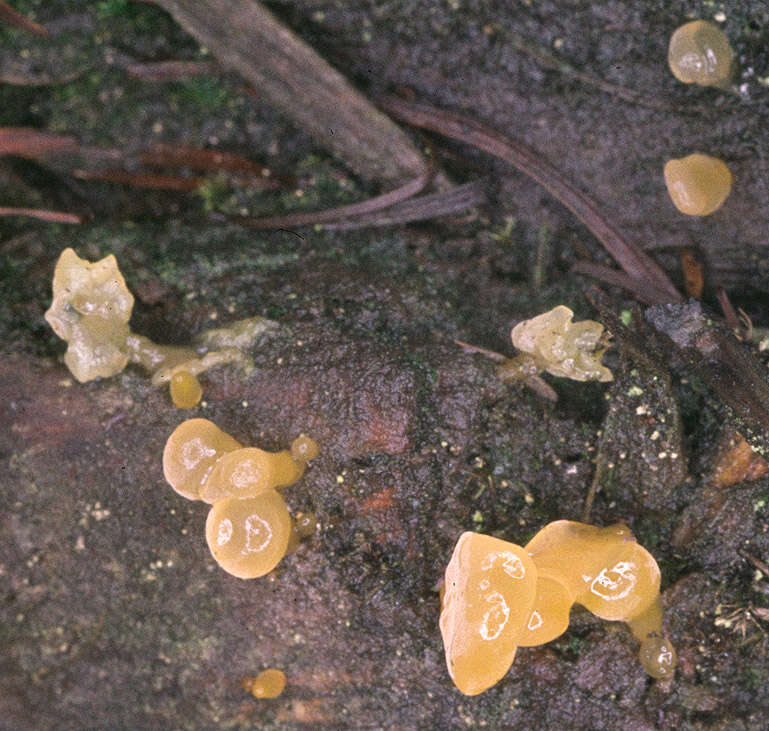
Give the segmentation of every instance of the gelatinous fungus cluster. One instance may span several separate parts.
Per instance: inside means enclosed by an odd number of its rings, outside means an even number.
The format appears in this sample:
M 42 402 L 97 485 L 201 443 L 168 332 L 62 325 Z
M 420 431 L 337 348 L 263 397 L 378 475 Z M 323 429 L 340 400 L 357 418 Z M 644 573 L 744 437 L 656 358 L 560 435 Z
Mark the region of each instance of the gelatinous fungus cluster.
M 176 407 L 182 409 L 193 408 L 200 400 L 203 391 L 196 376 L 216 365 L 233 362 L 249 368 L 250 362 L 241 349 L 248 347 L 265 331 L 275 327 L 276 323 L 261 317 L 247 318 L 201 335 L 202 350 L 219 347 L 201 355 L 193 348 L 156 344 L 148 338 L 132 332 L 128 325 L 134 302 L 113 254 L 94 263 L 77 256 L 73 249 L 67 248 L 61 253 L 55 268 L 53 282 L 53 301 L 45 316 L 55 333 L 69 344 L 64 359 L 71 373 L 80 383 L 119 374 L 129 362 L 140 365 L 152 374 L 153 385 L 169 383 L 172 400 Z
M 660 573 L 655 559 L 637 543 L 627 527 L 619 524 L 604 528 L 568 521 L 556 521 L 544 527 L 525 548 L 494 537 L 468 532 L 461 534 L 445 572 L 440 625 L 449 673 L 458 689 L 466 695 L 475 695 L 489 688 L 502 678 L 514 660 L 517 647 L 536 646 L 553 640 L 567 630 L 571 606 L 577 602 L 602 619 L 625 621 L 641 644 L 639 660 L 648 673 L 656 678 L 672 677 L 677 658 L 671 644 L 662 634 L 662 609 L 659 595 Z
M 579 381 L 612 381 L 612 372 L 600 362 L 606 348 L 603 325 L 595 321 L 588 320 L 572 322 L 574 312 L 566 306 L 560 305 L 551 310 L 516 325 L 511 334 L 513 344 L 521 351 L 519 355 L 500 364 L 497 375 L 503 380 L 513 380 L 534 375 L 544 371 L 556 376 L 568 378 Z
M 169 437 L 163 452 L 163 469 L 165 478 L 175 491 L 187 499 L 203 501 L 212 505 L 206 521 L 206 538 L 210 551 L 219 565 L 230 574 L 245 579 L 260 577 L 272 571 L 296 540 L 296 535 L 307 531 L 295 528 L 284 499 L 279 491 L 301 479 L 308 461 L 318 455 L 317 443 L 303 435 L 294 440 L 291 449 L 273 453 L 253 447 L 245 447 L 207 419 L 189 419 L 179 425 Z

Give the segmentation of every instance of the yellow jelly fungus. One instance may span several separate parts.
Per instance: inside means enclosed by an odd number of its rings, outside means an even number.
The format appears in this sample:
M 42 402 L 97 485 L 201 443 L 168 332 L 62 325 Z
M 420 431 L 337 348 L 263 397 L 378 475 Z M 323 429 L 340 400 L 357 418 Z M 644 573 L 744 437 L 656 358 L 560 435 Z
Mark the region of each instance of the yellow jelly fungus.
M 163 470 L 165 478 L 175 491 L 187 499 L 195 500 L 200 499 L 200 492 L 218 459 L 225 454 L 241 447 L 239 442 L 220 429 L 211 421 L 204 419 L 189 419 L 180 424 L 168 438 L 163 454 Z
M 72 248 L 66 248 L 60 256 L 54 271 L 52 304 L 44 316 L 56 334 L 68 343 L 64 360 L 71 373 L 81 383 L 100 377 L 108 377 L 120 372 L 128 361 L 126 339 L 129 333 L 128 324 L 134 301 L 118 268 L 115 256 L 111 255 L 93 263 L 79 257 Z
M 440 621 L 448 671 L 458 689 L 466 695 L 475 695 L 484 691 L 502 678 L 512 664 L 520 637 L 530 616 L 536 593 L 536 570 L 532 561 L 523 548 L 490 536 L 466 532 L 459 539 L 445 573 L 443 604 Z
M 720 208 L 730 194 L 732 183 L 732 176 L 727 166 L 722 160 L 700 153 L 695 153 L 681 159 L 671 159 L 664 165 L 664 176 L 669 195 L 677 209 L 682 213 L 693 216 L 706 216 Z
M 196 376 L 185 370 L 177 371 L 171 378 L 170 383 L 170 394 L 175 407 L 179 409 L 187 409 L 194 408 L 200 402 L 202 395 L 202 388 Z
M 639 660 L 646 671 L 655 678 L 671 678 L 677 661 L 675 650 L 662 632 L 662 606 L 659 594 L 660 574 L 654 558 L 637 543 L 627 527 L 622 524 L 601 528 L 569 521 L 557 521 L 546 526 L 522 549 L 517 545 L 479 534 L 466 533 L 461 536 L 446 571 L 441 599 L 440 625 L 449 672 L 459 690 L 468 695 L 480 693 L 498 681 L 511 665 L 517 646 L 536 646 L 556 638 L 567 629 L 571 607 L 576 601 L 603 619 L 625 621 L 641 644 Z
M 668 60 L 670 68 L 675 77 L 685 83 L 693 83 L 704 86 L 726 87 L 732 78 L 734 67 L 734 54 L 727 37 L 718 27 L 707 21 L 695 20 L 680 26 L 671 36 L 668 54 Z
M 568 628 L 571 608 L 574 602 L 574 598 L 560 574 L 556 572 L 537 566 L 537 589 L 533 608 L 519 641 L 519 646 L 524 647 L 536 646 L 547 643 L 561 635 Z
M 590 584 L 603 568 L 615 550 L 625 542 L 634 542 L 632 535 L 627 527 L 622 524 L 601 528 L 577 522 L 561 520 L 550 523 L 540 530 L 526 546 L 526 551 L 531 555 L 539 569 L 548 569 L 562 576 L 569 591 L 576 597 L 589 589 Z
M 230 498 L 217 501 L 211 508 L 206 521 L 206 538 L 210 551 L 221 568 L 240 579 L 258 578 L 272 571 L 286 553 L 292 528 L 292 522 L 283 498 L 273 489 L 254 497 L 242 500 Z
M 250 690 L 254 697 L 262 699 L 270 699 L 279 697 L 285 689 L 286 681 L 286 675 L 280 670 L 271 668 L 263 671 L 255 678 L 250 681 Z
M 579 381 L 612 381 L 612 372 L 600 362 L 607 346 L 603 345 L 604 328 L 600 323 L 589 320 L 572 322 L 574 312 L 566 306 L 560 305 L 547 312 L 520 323 L 514 327 L 511 333 L 513 345 L 521 351 L 520 355 L 501 364 L 498 369 L 498 375 L 503 380 L 512 380 L 529 376 L 545 371 L 555 376 L 564 377 Z
M 625 542 L 603 558 L 598 572 L 592 565 L 586 574 L 590 586 L 580 594 L 576 595 L 575 600 L 597 616 L 607 620 L 626 620 L 631 619 L 642 613 L 659 595 L 660 575 L 658 566 L 651 554 L 635 542 Z
M 295 523 L 296 532 L 302 537 L 306 537 L 314 534 L 316 529 L 317 521 L 316 516 L 312 513 L 297 513 Z
M 270 489 L 286 487 L 298 481 L 304 473 L 306 462 L 294 459 L 290 451 L 270 452 L 254 447 L 248 447 L 231 452 L 220 459 L 200 493 L 201 499 L 210 503 L 225 497 L 243 498 L 252 497 Z

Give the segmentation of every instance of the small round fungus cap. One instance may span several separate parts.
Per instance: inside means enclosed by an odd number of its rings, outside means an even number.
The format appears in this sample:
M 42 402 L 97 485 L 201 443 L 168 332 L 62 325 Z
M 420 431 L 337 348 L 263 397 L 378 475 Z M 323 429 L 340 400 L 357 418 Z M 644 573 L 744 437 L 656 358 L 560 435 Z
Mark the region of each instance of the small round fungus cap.
M 657 679 L 665 679 L 673 676 L 677 662 L 677 654 L 673 646 L 668 639 L 658 634 L 648 636 L 641 644 L 638 657 L 641 664 L 649 675 Z
M 225 498 L 216 502 L 209 512 L 206 522 L 206 538 L 210 551 L 220 567 L 236 577 L 246 579 L 257 578 L 271 572 L 286 553 L 292 528 L 292 522 L 283 498 L 273 489 L 252 498 L 244 499 Z
M 292 443 L 290 452 L 293 458 L 298 461 L 308 462 L 318 456 L 319 452 L 319 446 L 315 441 L 301 433 Z
M 628 542 L 619 546 L 602 560 L 601 568 L 597 571 L 592 567 L 588 576 L 589 586 L 584 592 L 575 596 L 575 600 L 600 618 L 608 620 L 629 620 L 639 615 L 653 603 L 659 595 L 660 573 L 657 563 L 648 551 L 635 542 Z
M 575 597 L 589 589 L 590 583 L 606 564 L 617 548 L 627 542 L 634 543 L 634 539 L 628 528 L 622 524 L 618 524 L 603 528 L 572 521 L 561 520 L 552 522 L 541 529 L 526 546 L 526 551 L 531 556 L 539 571 L 547 570 L 561 577 L 570 593 Z
M 167 440 L 163 454 L 163 470 L 165 478 L 175 491 L 184 497 L 193 500 L 200 499 L 200 492 L 217 460 L 225 454 L 241 447 L 240 443 L 209 420 L 196 418 L 184 421 L 174 430 Z
M 250 686 L 251 692 L 256 698 L 265 699 L 270 699 L 279 697 L 285 688 L 286 684 L 286 675 L 280 670 L 271 668 L 263 671 L 255 678 L 252 681 Z
M 190 409 L 195 407 L 200 402 L 202 395 L 202 389 L 200 383 L 195 375 L 185 370 L 180 370 L 173 374 L 170 379 L 170 394 L 175 407 L 179 409 Z
M 242 499 L 255 496 L 267 490 L 286 487 L 300 479 L 305 469 L 305 462 L 294 459 L 289 451 L 270 452 L 254 447 L 238 449 L 220 458 L 200 492 L 201 499 L 209 503 L 228 497 Z
M 574 602 L 574 598 L 560 575 L 552 570 L 537 568 L 537 587 L 533 608 L 518 643 L 522 647 L 529 647 L 544 644 L 560 636 L 568 628 L 571 608 Z
M 727 166 L 722 160 L 700 153 L 694 153 L 681 159 L 671 159 L 664 165 L 664 177 L 669 194 L 676 208 L 682 213 L 693 216 L 705 216 L 714 212 L 723 205 L 730 193 L 732 184 L 732 175 Z
M 460 537 L 446 569 L 440 623 L 448 671 L 458 689 L 466 695 L 477 695 L 501 680 L 512 664 L 519 639 L 530 616 L 536 594 L 537 570 L 524 548 L 493 537 L 465 531 Z
M 671 36 L 668 54 L 668 60 L 671 71 L 677 79 L 685 83 L 693 83 L 703 86 L 726 86 L 733 75 L 734 54 L 727 37 L 715 24 L 701 20 L 695 20 L 678 27 Z

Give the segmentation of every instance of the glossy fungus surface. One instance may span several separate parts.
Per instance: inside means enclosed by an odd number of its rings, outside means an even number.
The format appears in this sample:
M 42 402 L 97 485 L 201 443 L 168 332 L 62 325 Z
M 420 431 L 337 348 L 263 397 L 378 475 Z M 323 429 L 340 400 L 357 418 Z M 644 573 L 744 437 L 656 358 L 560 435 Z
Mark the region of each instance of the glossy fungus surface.
M 589 580 L 589 587 L 574 598 L 599 618 L 609 620 L 629 620 L 642 613 L 659 596 L 660 574 L 656 561 L 646 549 L 634 542 L 624 542 L 609 553 L 604 555 L 598 569 L 592 564 L 586 575 Z
M 279 697 L 284 691 L 286 684 L 286 677 L 284 673 L 277 669 L 271 668 L 263 671 L 251 682 L 251 692 L 256 698 L 265 699 L 270 699 Z
M 179 409 L 190 409 L 195 407 L 200 402 L 202 395 L 202 388 L 196 376 L 186 370 L 182 370 L 177 372 L 171 377 L 169 386 L 170 390 L 170 394 L 175 407 Z
M 184 497 L 193 500 L 200 499 L 200 492 L 218 459 L 225 454 L 241 447 L 240 443 L 207 419 L 189 419 L 180 424 L 167 439 L 163 454 L 163 470 L 165 478 L 175 491 Z
M 243 498 L 253 497 L 265 491 L 279 487 L 285 487 L 294 483 L 302 476 L 306 463 L 295 460 L 287 450 L 273 453 L 254 447 L 248 447 L 231 452 L 220 458 L 200 494 L 202 500 L 211 503 L 226 497 Z
M 272 571 L 286 553 L 292 528 L 292 522 L 283 498 L 273 489 L 254 497 L 242 500 L 231 498 L 220 500 L 213 505 L 206 520 L 206 538 L 210 551 L 221 568 L 238 578 L 247 579 L 260 577 Z
M 536 593 L 536 570 L 531 559 L 521 547 L 489 536 L 466 532 L 459 538 L 445 573 L 444 588 L 440 625 L 449 673 L 458 689 L 466 695 L 475 695 L 495 684 L 508 670 L 514 658 L 519 639 L 530 616 Z
M 611 381 L 613 377 L 610 370 L 601 364 L 601 359 L 606 349 L 601 345 L 604 328 L 600 323 L 589 320 L 572 322 L 574 312 L 567 307 L 560 305 L 547 312 L 520 323 L 513 328 L 511 335 L 513 345 L 526 356 L 526 366 L 535 365 L 537 371 L 546 371 L 553 375 L 580 381 Z M 529 364 L 529 359 L 533 359 L 533 363 Z
M 671 159 L 664 165 L 664 176 L 669 195 L 677 209 L 682 213 L 693 216 L 706 216 L 720 208 L 730 194 L 732 183 L 732 175 L 727 166 L 722 160 L 700 153 L 695 153 L 681 159 Z
M 306 462 L 311 460 L 318 456 L 319 452 L 319 446 L 315 441 L 303 434 L 302 434 L 292 442 L 290 451 L 293 458 L 299 461 Z
M 538 569 L 547 569 L 562 577 L 572 596 L 577 597 L 590 588 L 590 584 L 605 566 L 619 546 L 626 542 L 634 542 L 632 535 L 627 527 L 622 524 L 602 528 L 577 522 L 561 520 L 550 523 L 540 530 L 526 546 L 526 550 L 532 557 Z
M 709 22 L 701 20 L 696 20 L 687 23 L 676 29 L 670 40 L 668 55 L 669 66 L 675 77 L 685 83 L 693 83 L 704 86 L 714 86 L 723 87 L 727 85 L 733 75 L 734 55 L 727 36 L 716 26 Z
M 537 581 L 536 594 L 532 610 L 518 643 L 521 647 L 537 646 L 548 642 L 558 637 L 568 628 L 571 608 L 574 602 L 574 598 L 563 579 L 557 572 L 537 567 Z
M 90 262 L 77 256 L 73 249 L 67 248 L 61 253 L 54 271 L 52 304 L 44 316 L 56 334 L 68 344 L 64 360 L 71 373 L 80 382 L 90 381 L 98 377 L 109 377 L 123 370 L 128 361 L 126 339 L 129 333 L 128 323 L 135 300 L 127 287 L 113 254 L 95 262 Z

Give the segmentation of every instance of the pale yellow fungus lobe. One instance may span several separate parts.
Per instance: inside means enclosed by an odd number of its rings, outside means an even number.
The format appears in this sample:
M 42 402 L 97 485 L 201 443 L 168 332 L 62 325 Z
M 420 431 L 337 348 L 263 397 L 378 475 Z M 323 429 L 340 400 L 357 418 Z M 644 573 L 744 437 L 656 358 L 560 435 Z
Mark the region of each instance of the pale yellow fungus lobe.
M 267 490 L 256 497 L 245 499 L 229 498 L 217 501 L 211 508 L 206 521 L 206 538 L 210 551 L 221 568 L 239 578 L 248 579 L 261 577 L 274 569 L 286 553 L 292 528 L 292 522 L 283 498 L 274 490 Z
M 521 351 L 520 355 L 501 364 L 498 370 L 499 377 L 505 380 L 527 377 L 545 371 L 555 376 L 564 377 L 579 381 L 611 381 L 613 377 L 611 371 L 600 363 L 606 349 L 603 324 L 590 320 L 571 322 L 575 313 L 567 307 L 560 305 L 547 312 L 520 323 L 513 328 L 511 335 L 513 345 Z
M 168 438 L 163 454 L 163 469 L 165 478 L 175 491 L 187 499 L 195 500 L 200 499 L 200 493 L 217 461 L 225 454 L 241 447 L 240 443 L 207 419 L 190 419 L 180 424 Z
M 522 547 L 488 536 L 466 531 L 459 539 L 445 573 L 443 608 L 439 619 L 449 673 L 458 689 L 466 695 L 477 695 L 493 685 L 506 673 L 513 661 L 520 637 L 530 616 L 536 593 L 536 570 L 531 559 Z
M 263 699 L 271 699 L 279 697 L 284 691 L 286 684 L 286 677 L 284 673 L 277 669 L 270 668 L 261 672 L 257 677 L 249 680 L 249 690 L 256 698 Z
M 685 83 L 692 83 L 705 86 L 727 87 L 732 77 L 734 70 L 734 54 L 727 37 L 720 28 L 709 22 L 701 20 L 695 20 L 678 27 L 671 36 L 668 54 L 668 61 L 671 71 L 677 79 Z
M 459 690 L 468 695 L 482 692 L 502 677 L 514 659 L 516 647 L 540 645 L 557 637 L 567 629 L 571 605 L 578 602 L 602 619 L 625 621 L 641 643 L 639 659 L 646 671 L 655 678 L 672 677 L 676 662 L 675 650 L 662 633 L 662 607 L 659 595 L 660 576 L 656 560 L 636 542 L 628 528 L 622 524 L 601 528 L 569 521 L 557 521 L 546 526 L 522 549 L 514 544 L 473 533 L 465 533 L 460 538 L 445 574 L 440 624 L 449 672 Z M 493 637 L 489 637 L 490 617 L 495 621 Z
M 114 375 L 124 368 L 129 358 L 126 342 L 129 331 L 128 325 L 134 300 L 117 265 L 116 257 L 112 254 L 94 263 L 78 257 L 72 248 L 66 248 L 60 256 L 54 271 L 52 304 L 44 316 L 56 334 L 69 344 L 64 359 L 72 375 L 81 382 Z
M 730 193 L 733 179 L 728 167 L 722 160 L 700 153 L 695 153 L 681 159 L 671 159 L 664 165 L 664 176 L 669 195 L 677 209 L 682 213 L 693 216 L 707 216 L 722 206 Z
M 170 395 L 175 407 L 179 409 L 190 409 L 195 407 L 200 402 L 202 395 L 202 388 L 196 376 L 185 370 L 180 370 L 173 375 L 170 381 Z

